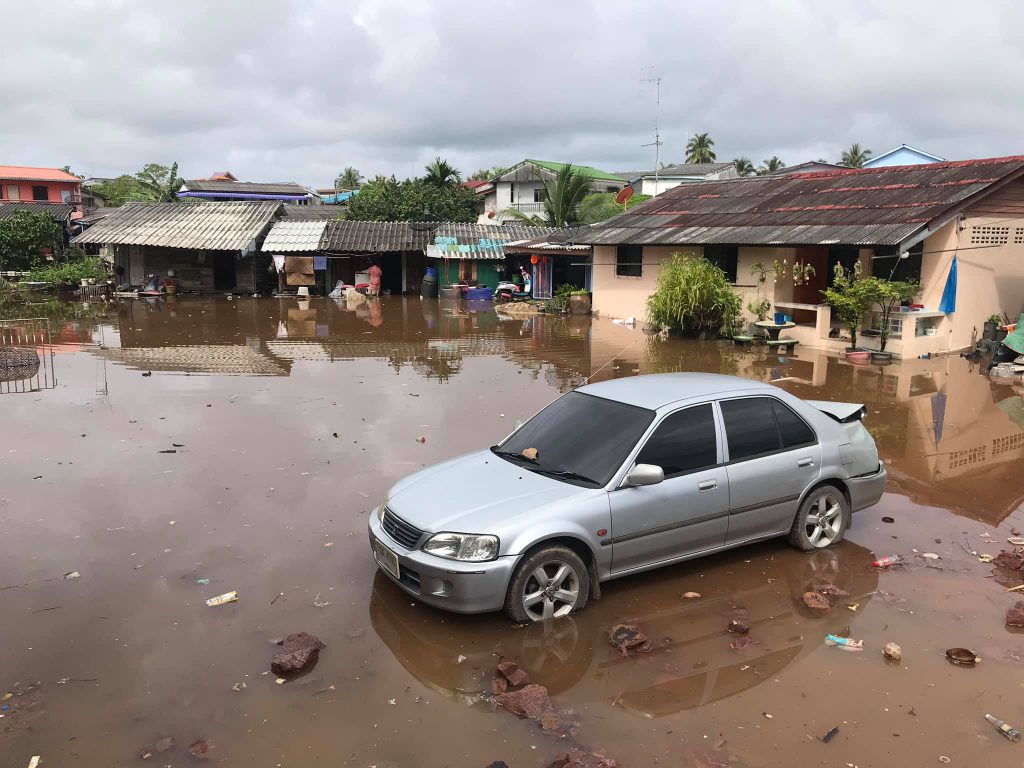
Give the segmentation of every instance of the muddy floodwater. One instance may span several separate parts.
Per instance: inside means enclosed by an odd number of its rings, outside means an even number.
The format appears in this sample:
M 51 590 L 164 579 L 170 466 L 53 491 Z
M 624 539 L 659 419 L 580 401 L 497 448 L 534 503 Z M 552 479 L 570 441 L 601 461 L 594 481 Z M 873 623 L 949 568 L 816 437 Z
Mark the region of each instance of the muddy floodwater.
M 805 348 L 787 358 L 716 343 L 653 339 L 607 320 L 542 316 L 504 320 L 489 309 L 395 297 L 350 312 L 329 300 L 179 299 L 96 306 L 6 306 L 7 316 L 49 318 L 53 348 L 27 386 L 0 385 L 0 768 L 24 768 L 35 754 L 48 766 L 200 766 L 189 746 L 205 739 L 207 764 L 226 766 L 444 766 L 540 768 L 577 743 L 627 766 L 1021 766 L 1024 752 L 984 722 L 988 712 L 1024 729 L 1024 637 L 1003 626 L 1023 576 L 984 562 L 1024 528 L 1024 407 L 1020 390 L 990 382 L 976 364 L 956 357 L 857 367 Z M 454 616 L 420 605 L 377 572 L 366 539 L 367 516 L 391 484 L 419 468 L 499 441 L 516 424 L 596 371 L 594 380 L 680 370 L 712 371 L 771 381 L 804 398 L 861 402 L 892 480 L 880 505 L 855 515 L 847 542 L 809 557 L 775 541 L 609 583 L 583 614 L 547 626 L 515 627 L 501 615 Z M 514 660 L 580 723 L 576 737 L 560 738 L 490 706 L 483 696 L 499 660 Z M 304 630 L 327 644 L 312 672 L 278 685 L 269 670 L 275 639 Z M 651 653 L 625 659 L 606 641 L 611 625 L 634 619 L 653 642 Z M 824 615 L 804 607 L 801 595 L 830 583 L 850 593 Z M 943 654 L 950 647 L 967 647 L 983 659 L 976 667 L 953 666 Z M 825 646 L 828 632 L 863 640 L 862 653 Z M 738 611 L 750 618 L 743 643 L 725 627 Z M 871 562 L 900 553 L 907 566 L 880 572 Z M 238 601 L 208 608 L 205 599 L 236 590 Z M 882 657 L 889 641 L 902 646 L 900 663 Z

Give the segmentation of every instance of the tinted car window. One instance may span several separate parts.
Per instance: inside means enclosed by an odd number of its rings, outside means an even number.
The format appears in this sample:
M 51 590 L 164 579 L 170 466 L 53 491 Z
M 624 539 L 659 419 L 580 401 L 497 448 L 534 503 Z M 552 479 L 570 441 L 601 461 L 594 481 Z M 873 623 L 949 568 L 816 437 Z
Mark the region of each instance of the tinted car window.
M 779 434 L 773 412 L 771 399 L 762 397 L 722 401 L 720 404 L 725 425 L 730 462 L 778 450 L 780 446 Z
M 655 417 L 654 411 L 578 392 L 570 392 L 552 403 L 531 419 L 502 445 L 495 447 L 495 452 L 512 454 L 508 458 L 533 471 L 572 473 L 591 479 L 591 484 L 578 478 L 563 477 L 566 481 L 592 485 L 606 485 Z M 515 458 L 528 448 L 537 450 L 534 462 L 520 462 Z
M 717 464 L 717 448 L 714 418 L 711 404 L 688 408 L 670 415 L 664 419 L 644 446 L 637 459 L 637 463 L 658 465 L 663 469 L 666 477 L 670 477 Z
M 795 413 L 786 405 L 778 401 L 773 401 L 772 403 L 783 448 L 791 448 L 816 442 L 816 436 L 809 426 Z

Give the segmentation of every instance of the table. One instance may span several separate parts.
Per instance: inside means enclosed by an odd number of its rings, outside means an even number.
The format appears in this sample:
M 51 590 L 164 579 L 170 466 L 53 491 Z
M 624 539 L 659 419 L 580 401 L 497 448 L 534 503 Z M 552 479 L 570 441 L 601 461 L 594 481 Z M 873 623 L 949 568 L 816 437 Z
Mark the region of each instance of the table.
M 783 330 L 795 327 L 795 322 L 788 322 L 781 324 L 776 324 L 774 321 L 766 320 L 755 322 L 755 327 L 763 329 L 767 331 L 770 340 L 774 341 L 778 340 L 781 332 Z

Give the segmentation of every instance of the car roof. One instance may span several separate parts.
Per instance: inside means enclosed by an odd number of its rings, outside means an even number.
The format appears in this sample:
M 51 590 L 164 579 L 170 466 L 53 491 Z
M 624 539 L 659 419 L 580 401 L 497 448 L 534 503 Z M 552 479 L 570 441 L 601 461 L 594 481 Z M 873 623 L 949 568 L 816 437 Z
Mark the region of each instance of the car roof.
M 576 391 L 653 410 L 674 402 L 695 398 L 717 396 L 728 393 L 778 391 L 771 385 L 732 376 L 707 373 L 684 372 L 680 373 L 650 374 L 610 380 L 581 387 Z

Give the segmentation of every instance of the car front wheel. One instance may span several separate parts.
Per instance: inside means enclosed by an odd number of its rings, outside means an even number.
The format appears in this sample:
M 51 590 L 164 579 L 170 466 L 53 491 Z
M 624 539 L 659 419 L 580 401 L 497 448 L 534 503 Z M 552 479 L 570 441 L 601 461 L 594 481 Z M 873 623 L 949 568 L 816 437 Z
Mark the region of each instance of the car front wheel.
M 589 598 L 589 575 L 583 560 L 574 552 L 565 546 L 551 545 L 538 550 L 524 558 L 517 568 L 510 583 L 505 602 L 505 613 L 517 623 L 528 623 L 563 617 L 581 611 Z
M 850 507 L 842 491 L 831 485 L 823 485 L 813 490 L 804 500 L 799 509 L 789 536 L 789 543 L 807 553 L 835 545 L 843 539 L 850 520 Z

